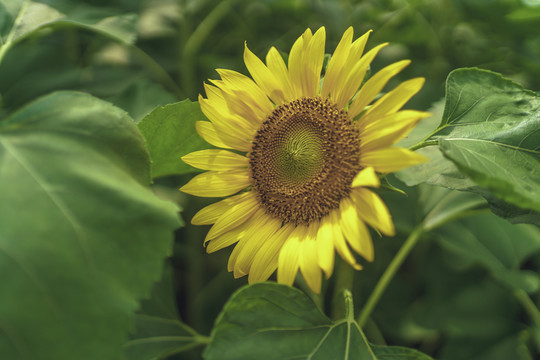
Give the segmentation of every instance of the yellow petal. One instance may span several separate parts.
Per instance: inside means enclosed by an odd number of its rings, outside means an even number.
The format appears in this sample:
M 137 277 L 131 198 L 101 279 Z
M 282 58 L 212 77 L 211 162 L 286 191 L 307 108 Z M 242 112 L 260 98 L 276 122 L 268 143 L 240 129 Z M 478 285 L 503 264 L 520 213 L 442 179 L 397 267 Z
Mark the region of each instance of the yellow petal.
M 305 82 L 304 69 L 305 68 L 304 57 L 307 47 L 312 37 L 312 33 L 310 29 L 307 29 L 294 43 L 289 54 L 288 65 L 290 81 L 295 98 L 306 96 L 303 90 L 304 88 L 303 83 Z
M 349 115 L 353 118 L 360 114 L 364 109 L 381 91 L 390 79 L 406 67 L 411 62 L 408 60 L 404 60 L 392 64 L 382 69 L 366 81 L 352 102 L 349 109 Z
M 351 67 L 361 58 L 367 42 L 372 30 L 369 30 L 353 42 L 351 48 L 350 56 L 347 62 L 347 66 Z
M 235 271 L 239 273 L 250 273 L 255 256 L 262 245 L 275 235 L 281 226 L 281 220 L 279 219 L 270 217 L 262 211 L 262 215 L 257 226 L 253 226 L 248 232 L 245 237 L 246 239 L 246 243 L 239 254 L 235 264 Z
M 306 236 L 300 243 L 299 258 L 299 268 L 307 284 L 313 292 L 319 294 L 321 290 L 321 270 L 318 264 L 317 243 L 317 234 L 318 222 L 312 222 L 308 228 Z
M 326 98 L 334 88 L 335 90 L 338 85 L 337 79 L 338 80 L 339 76 L 344 69 L 344 66 L 348 58 L 351 46 L 353 35 L 353 27 L 349 27 L 344 33 L 333 54 L 328 63 L 322 86 L 321 97 Z
M 267 280 L 270 276 L 278 267 L 278 260 L 280 251 L 283 245 L 294 229 L 294 225 L 286 224 L 274 234 L 269 237 L 260 247 L 255 256 L 250 270 L 248 279 L 249 283 Z
M 239 241 L 244 237 L 248 230 L 252 225 L 249 220 L 216 238 L 209 241 L 206 248 L 207 253 L 212 253 L 219 250 L 232 245 Z
M 228 270 L 229 272 L 233 272 L 234 276 L 235 279 L 244 276 L 248 274 L 246 273 L 241 273 L 237 271 L 235 271 L 235 267 L 237 258 L 246 242 L 245 239 L 245 234 L 244 234 L 235 246 L 229 257 L 228 264 Z
M 266 61 L 268 69 L 274 74 L 275 78 L 279 85 L 279 89 L 283 92 L 285 98 L 280 101 L 276 101 L 279 99 L 280 94 L 272 95 L 270 98 L 278 105 L 282 104 L 293 98 L 293 93 L 289 77 L 289 73 L 283 59 L 275 47 L 272 47 L 267 54 Z
M 376 119 L 385 116 L 385 115 L 394 113 L 400 109 L 411 98 L 420 91 L 425 82 L 425 78 L 415 78 L 403 82 L 394 89 L 383 96 L 370 107 L 363 116 L 363 118 L 372 119 Z M 374 120 L 364 120 L 368 123 Z
M 253 191 L 249 191 L 247 194 L 231 207 L 221 216 L 217 220 L 208 233 L 204 242 L 206 242 L 236 227 L 244 222 L 251 217 L 260 206 L 257 198 Z
M 263 113 L 270 113 L 273 109 L 273 105 L 264 92 L 252 79 L 238 72 L 226 69 L 218 69 L 216 70 L 222 79 L 226 88 L 233 90 L 241 91 L 246 94 L 245 102 L 256 108 Z
M 335 254 L 333 242 L 334 233 L 330 217 L 326 216 L 321 220 L 319 228 L 317 234 L 318 263 L 321 268 L 325 273 L 326 278 L 330 277 L 333 271 L 334 266 Z
M 210 101 L 199 96 L 199 103 L 203 112 L 211 121 L 217 134 L 223 143 L 232 148 L 242 151 L 249 151 L 251 148 L 251 140 L 258 129 L 239 117 L 233 117 L 227 110 L 221 109 L 215 107 L 216 103 L 211 103 Z
M 334 100 L 339 109 L 343 108 L 347 105 L 359 88 L 363 81 L 368 68 L 373 60 L 380 50 L 389 43 L 383 43 L 374 48 L 364 55 L 354 66 L 351 70 L 346 73 L 346 78 L 339 83 L 343 84 L 339 86 L 335 96 L 334 95 Z
M 311 39 L 306 49 L 303 60 L 304 64 L 303 91 L 304 96 L 312 97 L 317 95 L 319 88 L 322 67 L 324 60 L 326 35 L 325 28 L 321 27 L 316 32 Z
M 249 161 L 246 157 L 226 150 L 216 149 L 208 149 L 193 152 L 182 157 L 181 159 L 186 163 L 196 168 L 205 170 L 222 171 L 231 170 L 235 168 L 246 167 L 249 165 Z
M 347 240 L 353 250 L 364 257 L 367 261 L 372 261 L 374 257 L 374 251 L 371 237 L 367 228 L 360 218 L 358 209 L 350 199 L 346 198 L 341 201 L 340 206 L 341 217 L 340 218 L 340 225 Z
M 337 210 L 333 210 L 329 215 L 329 223 L 332 227 L 334 247 L 342 259 L 346 261 L 352 267 L 357 270 L 361 270 L 362 266 L 356 262 L 356 260 L 354 256 L 350 250 L 344 237 L 342 229 L 340 225 L 340 221 Z
M 234 273 L 234 277 L 236 278 L 247 275 L 247 272 L 240 271 L 242 270 L 236 265 L 238 257 L 248 243 L 249 239 L 248 234 L 253 234 L 253 229 L 259 227 L 261 220 L 265 215 L 263 210 L 256 212 L 245 222 L 236 228 L 231 231 L 227 232 L 217 239 L 221 239 L 221 237 L 226 236 L 231 232 L 235 232 L 237 229 L 241 229 L 240 234 L 236 237 L 238 238 L 238 242 L 231 253 L 228 263 L 228 271 Z M 212 244 L 214 240 L 213 240 L 209 243 Z
M 374 228 L 386 235 L 391 236 L 395 235 L 395 228 L 390 214 L 387 207 L 379 196 L 370 190 L 363 188 L 356 188 L 351 192 L 351 196 L 358 209 L 358 215 L 366 222 Z
M 210 81 L 217 86 L 204 84 L 205 90 L 208 98 L 206 100 L 199 95 L 199 102 L 203 112 L 217 127 L 218 134 L 221 129 L 233 126 L 241 127 L 235 131 L 237 133 L 236 137 L 244 138 L 246 133 L 249 140 L 259 127 L 262 120 L 270 108 L 266 110 L 262 110 L 255 102 L 247 91 L 237 87 L 233 88 L 228 87 L 224 81 L 214 80 Z M 252 79 L 246 78 L 250 81 Z
M 407 167 L 423 163 L 429 160 L 428 158 L 405 148 L 397 148 L 394 147 L 390 148 L 385 148 L 377 150 L 361 153 L 360 165 L 367 167 L 373 167 L 377 172 L 388 173 L 398 171 Z
M 250 194 L 246 192 L 235 196 L 230 197 L 209 205 L 203 208 L 196 213 L 191 220 L 191 224 L 196 225 L 207 225 L 212 224 L 224 213 L 228 210 L 235 204 L 242 199 Z
M 244 53 L 244 61 L 249 72 L 255 81 L 268 97 L 275 103 L 283 103 L 285 100 L 285 95 L 280 83 L 279 83 L 274 74 L 258 57 L 249 50 L 246 42 Z
M 196 175 L 186 184 L 179 189 L 182 191 L 189 194 L 202 197 L 220 197 L 232 195 L 249 186 L 251 182 L 248 169 L 239 169 L 235 170 L 220 172 L 211 171 Z
M 195 125 L 197 133 L 208 143 L 217 147 L 222 148 L 230 149 L 231 147 L 225 144 L 219 137 L 212 123 L 208 121 L 196 121 Z
M 249 95 L 246 91 L 238 90 L 226 90 L 228 91 L 223 91 L 223 95 L 227 103 L 227 105 L 233 117 L 240 117 L 241 119 L 245 119 L 250 123 L 255 125 L 254 128 L 258 128 L 265 118 L 268 116 L 269 112 L 264 112 L 253 105 L 250 101 L 246 101 L 246 99 L 249 99 Z
M 365 125 L 365 129 L 361 131 L 361 151 L 367 152 L 391 146 L 409 134 L 410 132 L 419 121 L 432 115 L 430 113 L 411 110 L 403 110 L 377 119 L 369 124 Z M 365 124 L 359 124 L 361 127 Z
M 303 226 L 297 226 L 288 238 L 281 249 L 278 260 L 278 265 L 277 276 L 278 282 L 283 284 L 292 285 L 295 279 L 299 265 L 299 257 L 300 243 L 305 237 L 307 233 L 307 227 Z
M 380 187 L 380 182 L 379 178 L 372 167 L 366 167 L 359 172 L 355 177 L 352 182 L 351 187 L 367 186 L 372 187 Z

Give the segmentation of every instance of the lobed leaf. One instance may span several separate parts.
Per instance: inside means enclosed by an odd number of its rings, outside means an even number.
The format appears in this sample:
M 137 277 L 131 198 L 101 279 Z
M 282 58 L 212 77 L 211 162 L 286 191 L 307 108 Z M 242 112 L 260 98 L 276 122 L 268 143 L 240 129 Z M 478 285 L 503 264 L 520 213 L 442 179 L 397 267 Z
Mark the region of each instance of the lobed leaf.
M 335 322 L 330 321 L 303 292 L 288 286 L 274 283 L 260 283 L 242 288 L 231 297 L 217 321 L 213 331 L 211 341 L 204 353 L 204 358 L 208 360 L 218 359 L 223 360 L 260 359 L 264 360 L 275 359 L 352 359 L 379 360 L 391 358 L 395 360 L 408 359 L 429 360 L 429 357 L 412 350 L 408 351 L 401 348 L 373 347 L 368 343 L 362 331 L 354 320 L 353 315 L 350 311 L 345 319 Z M 353 299 L 348 299 L 350 307 Z

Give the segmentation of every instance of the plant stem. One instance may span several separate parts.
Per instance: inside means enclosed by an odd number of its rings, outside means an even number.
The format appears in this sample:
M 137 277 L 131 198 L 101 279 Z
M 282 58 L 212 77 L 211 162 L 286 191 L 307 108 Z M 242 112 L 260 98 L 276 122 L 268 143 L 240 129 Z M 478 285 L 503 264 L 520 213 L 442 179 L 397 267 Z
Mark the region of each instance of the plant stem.
M 353 288 L 354 276 L 354 269 L 348 264 L 344 261 L 336 257 L 336 277 L 335 286 L 333 291 L 332 300 L 331 319 L 342 319 L 346 312 L 343 302 L 343 295 L 344 291 L 352 292 Z
M 190 97 L 195 86 L 194 73 L 194 60 L 195 56 L 208 37 L 209 37 L 212 31 L 219 23 L 222 19 L 226 17 L 235 1 L 236 0 L 226 0 L 218 3 L 218 4 L 201 22 L 188 39 L 184 47 L 180 61 L 180 65 L 181 83 L 185 93 Z
M 391 262 L 388 266 L 376 285 L 369 297 L 359 316 L 357 321 L 360 327 L 363 327 L 373 311 L 382 295 L 398 270 L 417 242 L 423 233 L 424 230 L 422 224 L 415 227 Z
M 429 141 L 422 141 L 408 148 L 413 151 L 426 147 L 436 145 L 438 145 L 439 141 L 437 140 L 433 140 Z
M 535 325 L 536 327 L 540 328 L 540 312 L 530 297 L 525 291 L 521 290 L 514 290 L 514 294 L 521 304 Z

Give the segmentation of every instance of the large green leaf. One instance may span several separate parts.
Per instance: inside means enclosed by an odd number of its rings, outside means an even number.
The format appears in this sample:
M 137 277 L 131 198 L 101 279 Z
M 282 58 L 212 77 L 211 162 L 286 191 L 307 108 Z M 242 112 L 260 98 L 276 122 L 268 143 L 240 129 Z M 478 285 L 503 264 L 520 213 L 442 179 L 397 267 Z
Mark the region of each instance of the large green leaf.
M 138 300 L 150 291 L 152 283 L 159 278 L 164 257 L 171 253 L 172 232 L 179 224 L 176 206 L 158 199 L 149 189 L 149 159 L 142 138 L 132 120 L 120 109 L 83 93 L 59 92 L 39 99 L 0 122 L 0 265 L 0 352 L 5 359 L 123 359 L 122 346 L 132 325 L 133 313 L 138 305 Z
M 494 73 L 476 69 L 458 69 L 448 76 L 445 110 L 440 125 L 425 142 L 439 143 L 439 148 L 428 148 L 419 150 L 429 157 L 431 161 L 400 173 L 399 177 L 409 185 L 425 182 L 455 189 L 473 191 L 481 194 L 487 198 L 497 214 L 519 221 L 540 223 L 540 108 L 540 98 L 532 92 L 524 89 L 519 85 Z
M 530 225 L 513 225 L 488 213 L 466 218 L 439 228 L 435 232 L 443 246 L 459 256 L 461 266 L 467 267 L 473 264 L 478 264 L 488 269 L 495 278 L 510 287 L 524 290 L 528 292 L 537 292 L 540 288 L 540 276 L 535 272 L 521 269 L 521 265 L 528 259 L 540 253 L 540 229 Z
M 494 73 L 473 69 L 460 69 L 451 73 L 447 81 L 447 93 L 445 110 L 441 124 L 432 138 L 439 139 L 441 148 L 445 156 L 454 162 L 460 170 L 481 186 L 487 188 L 500 198 L 524 208 L 540 211 L 540 98 L 532 92 L 525 90 L 519 85 Z
M 181 161 L 181 157 L 193 151 L 211 147 L 197 133 L 195 127 L 195 121 L 206 119 L 198 103 L 185 100 L 180 102 L 162 107 L 158 107 L 144 118 L 138 125 L 147 142 L 147 144 L 152 161 L 152 177 L 155 178 L 170 175 L 181 174 L 189 172 L 199 171 Z
M 401 348 L 371 347 L 355 320 L 352 308 L 352 298 L 346 295 L 347 314 L 345 318 L 334 323 L 324 315 L 304 293 L 291 287 L 274 283 L 261 283 L 242 288 L 233 295 L 220 315 L 213 330 L 211 341 L 204 353 L 204 358 L 208 360 L 280 359 L 356 359 L 363 360 L 392 359 L 396 360 L 407 359 L 429 360 L 429 357 L 413 350 L 405 350 Z

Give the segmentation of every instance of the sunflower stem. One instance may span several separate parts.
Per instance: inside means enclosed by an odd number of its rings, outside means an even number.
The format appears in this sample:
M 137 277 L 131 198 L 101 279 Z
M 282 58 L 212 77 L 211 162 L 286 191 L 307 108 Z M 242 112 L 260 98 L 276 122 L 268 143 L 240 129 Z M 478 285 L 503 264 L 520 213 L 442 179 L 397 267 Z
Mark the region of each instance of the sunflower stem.
M 336 277 L 335 286 L 333 292 L 332 300 L 331 319 L 340 319 L 345 316 L 346 312 L 343 301 L 344 291 L 352 292 L 353 288 L 354 276 L 354 269 L 348 264 L 340 259 L 336 258 Z
M 384 272 L 369 297 L 359 316 L 357 321 L 360 327 L 364 327 L 371 314 L 385 290 L 404 261 L 414 247 L 424 231 L 422 223 L 415 228 L 413 230 Z

